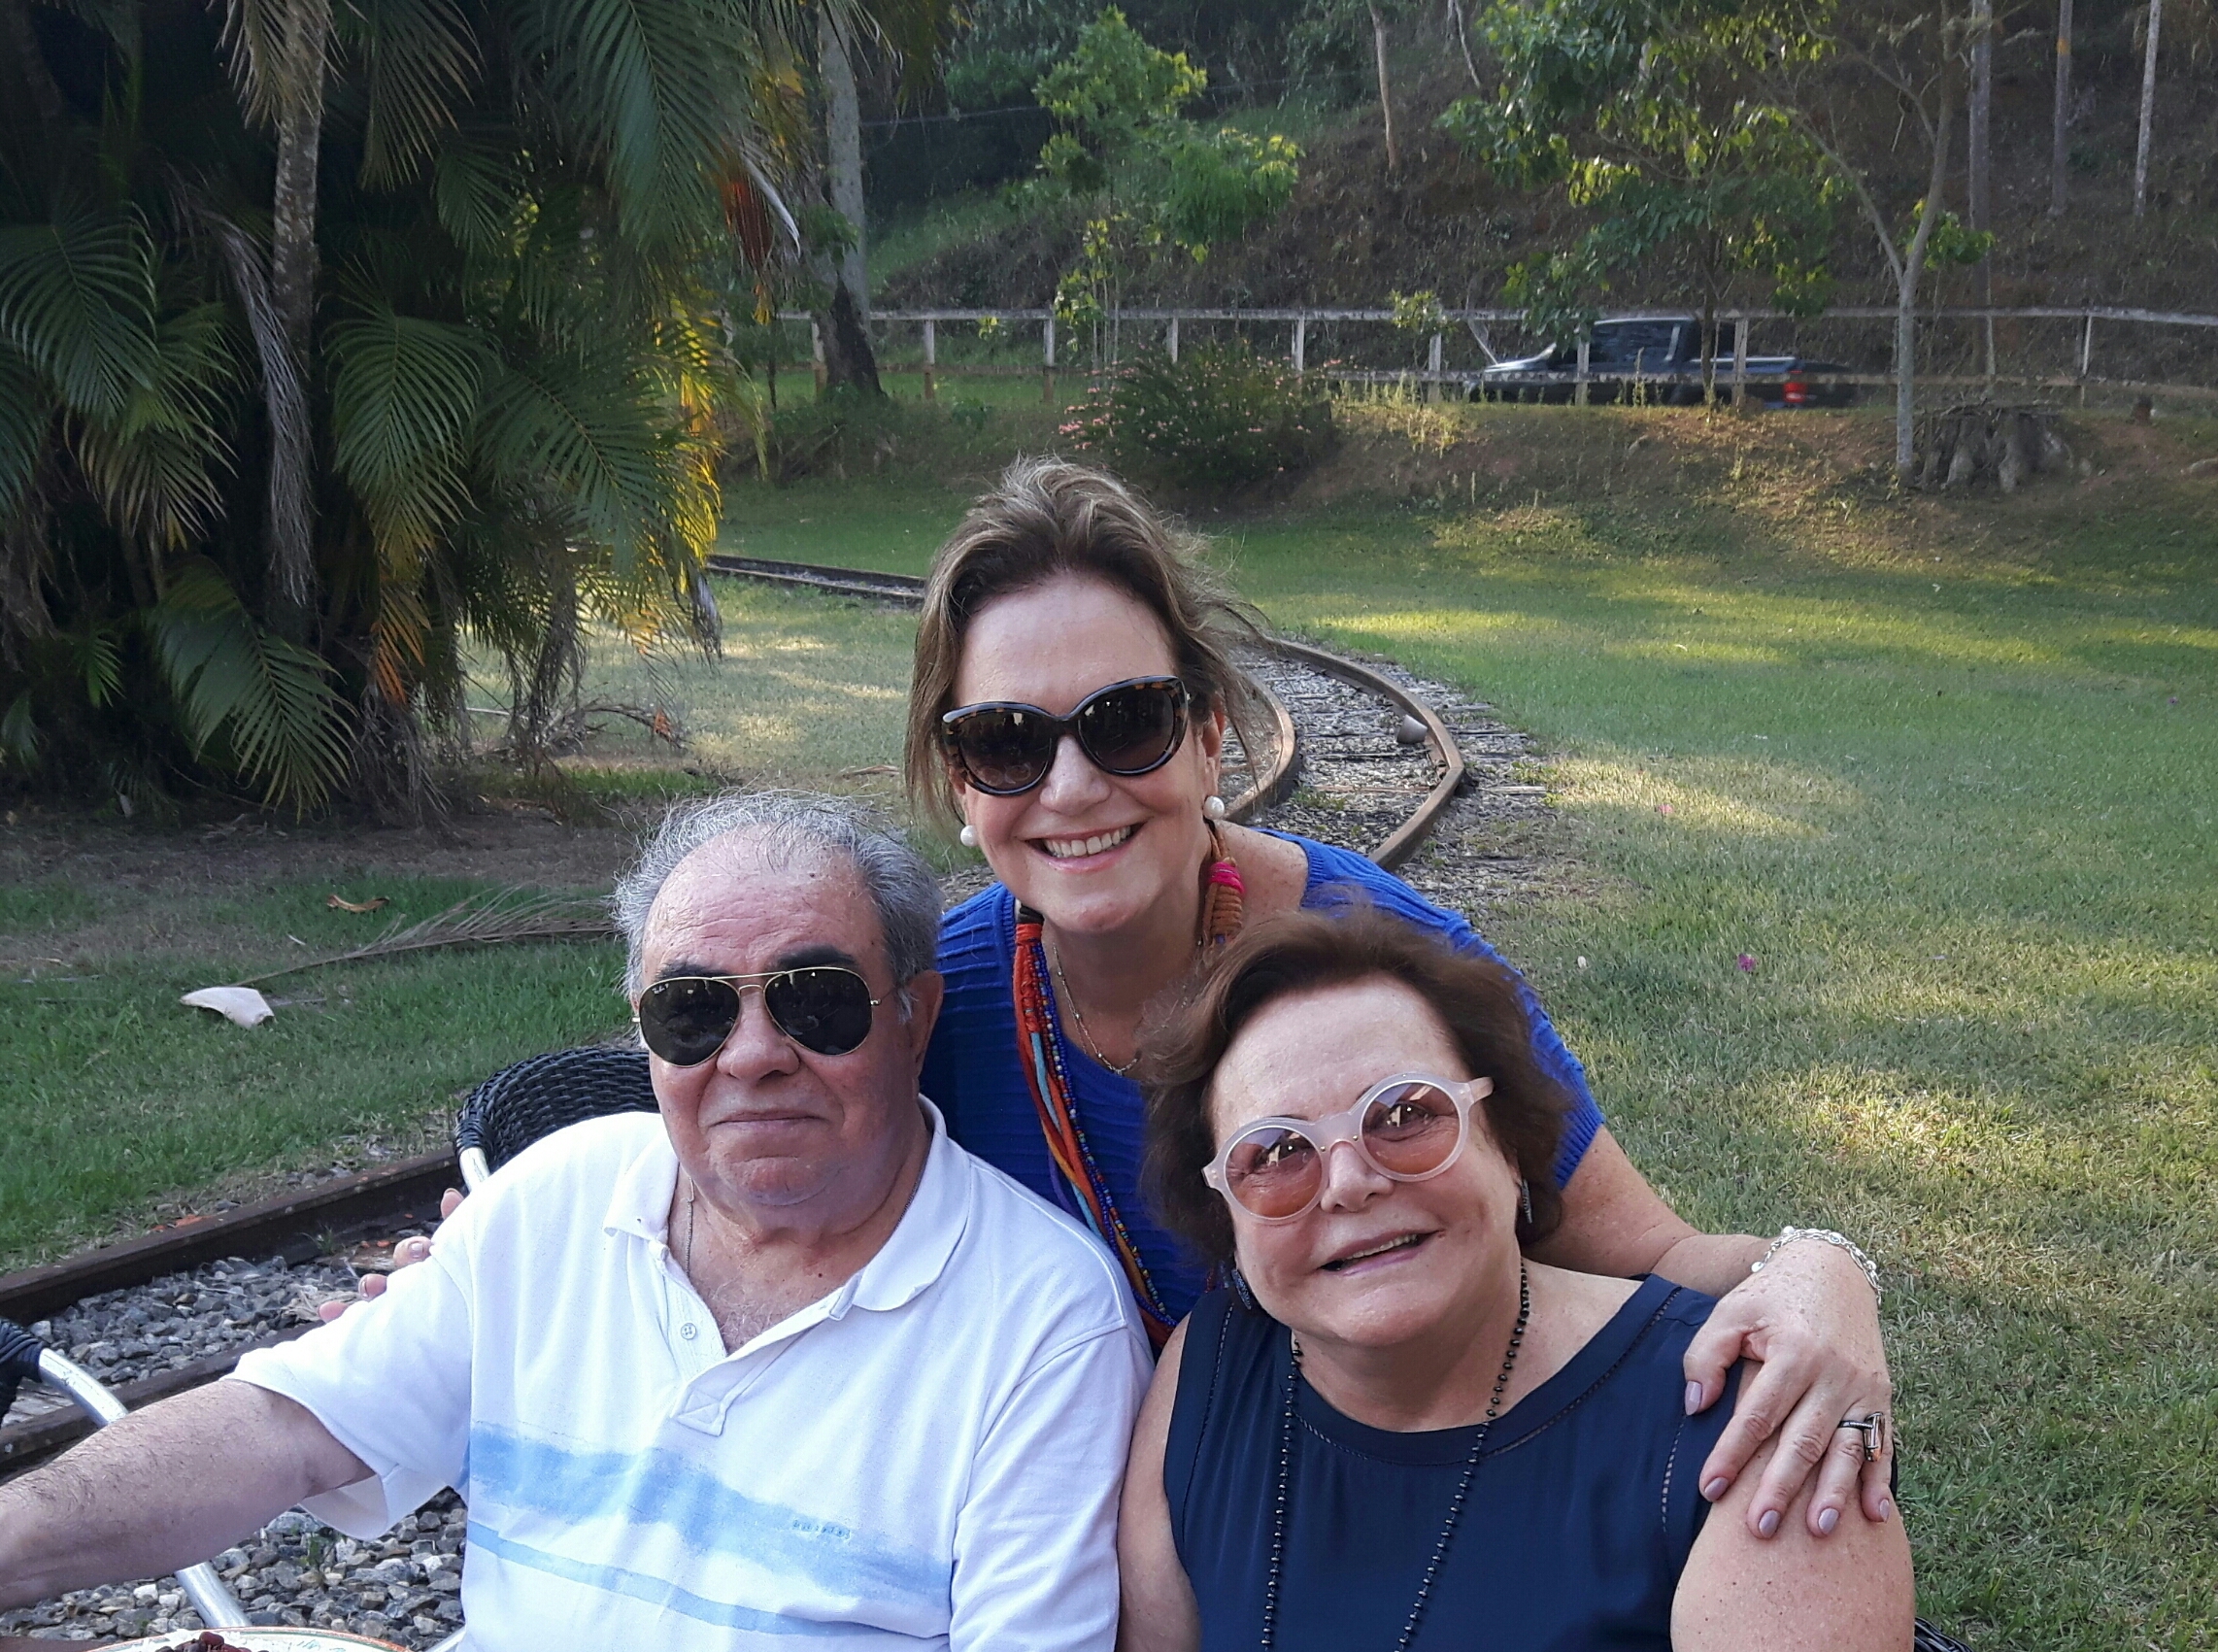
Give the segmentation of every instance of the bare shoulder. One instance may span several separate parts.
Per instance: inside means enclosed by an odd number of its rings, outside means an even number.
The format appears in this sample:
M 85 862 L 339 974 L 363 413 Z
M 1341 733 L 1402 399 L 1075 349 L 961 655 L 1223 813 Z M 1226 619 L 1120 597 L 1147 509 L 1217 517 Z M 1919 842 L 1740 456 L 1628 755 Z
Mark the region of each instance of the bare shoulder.
M 1122 1610 L 1117 1641 L 1118 1652 L 1196 1652 L 1199 1642 L 1199 1615 L 1193 1588 L 1178 1555 L 1163 1476 L 1165 1447 L 1189 1322 L 1182 1322 L 1165 1347 L 1135 1430 L 1120 1514 L 1119 1550 Z
M 1246 892 L 1245 906 L 1252 916 L 1269 916 L 1299 908 L 1308 886 L 1309 859 L 1298 844 L 1237 825 L 1227 828 L 1227 844 L 1239 866 Z

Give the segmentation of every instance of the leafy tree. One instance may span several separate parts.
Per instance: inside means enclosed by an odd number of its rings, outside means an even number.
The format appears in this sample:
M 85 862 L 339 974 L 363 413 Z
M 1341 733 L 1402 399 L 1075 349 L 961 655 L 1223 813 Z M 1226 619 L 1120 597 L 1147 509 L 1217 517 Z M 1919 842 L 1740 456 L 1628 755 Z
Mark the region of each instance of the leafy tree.
M 1913 476 L 1917 299 L 1930 265 L 1980 263 L 1994 249 L 1993 233 L 1966 228 L 1944 203 L 1952 137 L 1973 72 L 1975 48 L 1992 30 L 1991 10 L 1976 0 L 1942 0 L 1931 5 L 1905 0 L 1872 0 L 1846 13 L 1819 13 L 1824 51 L 1805 60 L 1765 65 L 1766 93 L 1792 116 L 1841 176 L 1876 242 L 1895 287 L 1896 469 L 1904 483 Z M 1902 213 L 1884 198 L 1892 164 L 1859 164 L 1850 137 L 1875 87 L 1884 91 L 1899 109 L 1902 126 L 1922 141 L 1929 161 L 1924 193 Z
M 1061 127 L 1041 150 L 1039 165 L 1045 191 L 1078 206 L 1085 214 L 1081 257 L 1059 284 L 1056 311 L 1065 321 L 1093 329 L 1096 359 L 1113 359 L 1117 351 L 1110 330 L 1122 285 L 1148 258 L 1179 251 L 1199 261 L 1212 245 L 1241 233 L 1284 207 L 1298 180 L 1298 148 L 1280 134 L 1259 138 L 1229 126 L 1209 132 L 1179 113 L 1204 90 L 1208 77 L 1185 56 L 1154 49 L 1111 7 L 1083 32 L 1076 50 L 1038 83 L 1034 93 Z
M 1822 311 L 1832 283 L 1827 266 L 1841 183 L 1825 152 L 1786 109 L 1764 97 L 1761 74 L 1780 58 L 1817 59 L 1828 43 L 1812 26 L 1816 9 L 1794 0 L 1713 3 L 1680 0 L 1546 0 L 1530 6 L 1501 1 L 1484 15 L 1480 26 L 1502 71 L 1498 91 L 1452 104 L 1440 123 L 1501 177 L 1529 188 L 1562 184 L 1571 203 L 1591 210 L 1593 223 L 1571 248 L 1529 258 L 1511 272 L 1507 296 L 1527 307 L 1531 326 L 1559 337 L 1585 330 L 1612 281 L 1627 272 L 1674 268 L 1699 294 L 1705 400 L 1714 395 L 1718 311 L 1740 287 L 1755 285 L 1772 306 L 1803 315 Z
M 765 183 L 793 148 L 790 17 L 762 0 L 639 8 L 609 0 L 234 0 L 217 17 L 190 0 L 39 7 L 3 0 L 31 49 L 0 54 L 0 763 L 145 799 L 189 785 L 251 786 L 272 803 L 310 808 L 342 790 L 370 802 L 436 807 L 429 743 L 461 727 L 464 646 L 473 640 L 507 659 L 519 753 L 541 753 L 578 678 L 580 626 L 591 616 L 640 644 L 709 637 L 694 590 L 717 518 L 715 417 L 733 382 L 716 303 L 732 253 L 723 194 L 734 178 Z

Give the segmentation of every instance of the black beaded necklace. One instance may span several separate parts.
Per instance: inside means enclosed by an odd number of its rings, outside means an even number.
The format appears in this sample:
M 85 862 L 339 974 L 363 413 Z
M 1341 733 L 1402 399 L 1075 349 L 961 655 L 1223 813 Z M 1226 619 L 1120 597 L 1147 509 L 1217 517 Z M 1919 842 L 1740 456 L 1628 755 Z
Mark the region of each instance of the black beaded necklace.
M 1491 1427 L 1496 1416 L 1529 1322 L 1530 1304 L 1529 1274 L 1521 1258 L 1518 1316 L 1490 1400 L 1478 1426 L 1438 1541 L 1435 1546 L 1394 1652 L 1407 1652 L 1413 1641 L 1463 1507 Z M 1291 1458 L 1296 1419 L 1296 1397 L 1300 1368 L 1299 1347 L 1290 1331 L 1290 1357 L 1285 1389 L 1273 1520 L 1272 1549 L 1266 1586 L 1261 1641 L 1262 1652 L 1273 1652 L 1280 1583 L 1284 1558 Z

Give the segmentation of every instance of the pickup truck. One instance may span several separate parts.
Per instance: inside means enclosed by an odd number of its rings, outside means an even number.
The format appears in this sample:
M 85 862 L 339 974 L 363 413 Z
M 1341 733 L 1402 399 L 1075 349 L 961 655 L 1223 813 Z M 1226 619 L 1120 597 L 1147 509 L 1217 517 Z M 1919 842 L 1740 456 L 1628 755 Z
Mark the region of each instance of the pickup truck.
M 1701 323 L 1697 317 L 1608 318 L 1595 322 L 1589 337 L 1589 401 L 1646 401 L 1674 405 L 1698 405 L 1702 394 Z M 1842 407 L 1855 401 L 1855 386 L 1810 381 L 1852 371 L 1841 365 L 1795 355 L 1751 355 L 1746 363 L 1749 399 L 1769 408 Z M 1568 402 L 1576 399 L 1578 353 L 1575 345 L 1559 345 L 1531 357 L 1498 361 L 1485 369 L 1470 389 L 1472 400 Z M 1721 398 L 1731 397 L 1734 322 L 1717 322 L 1715 379 Z

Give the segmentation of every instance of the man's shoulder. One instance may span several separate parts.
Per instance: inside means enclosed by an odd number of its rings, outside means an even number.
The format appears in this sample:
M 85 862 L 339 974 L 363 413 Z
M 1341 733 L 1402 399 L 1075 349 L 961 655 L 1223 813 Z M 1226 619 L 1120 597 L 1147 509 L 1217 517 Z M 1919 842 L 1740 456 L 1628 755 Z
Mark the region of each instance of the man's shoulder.
M 969 1222 L 960 1252 L 963 1268 L 989 1278 L 995 1297 L 1014 1292 L 1037 1309 L 1053 1308 L 1105 1331 L 1135 1322 L 1126 1284 L 1110 1253 L 1089 1230 L 994 1166 L 952 1142 L 948 1144 L 959 1157 L 973 1187 Z

